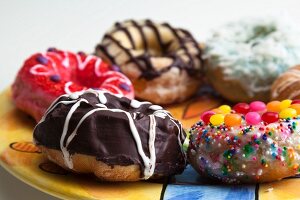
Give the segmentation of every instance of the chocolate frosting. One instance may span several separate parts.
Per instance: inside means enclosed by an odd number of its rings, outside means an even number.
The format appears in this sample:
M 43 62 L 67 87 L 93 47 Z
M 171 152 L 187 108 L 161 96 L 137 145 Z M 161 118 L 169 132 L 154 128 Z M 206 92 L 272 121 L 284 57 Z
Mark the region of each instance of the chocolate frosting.
M 199 75 L 202 69 L 202 65 L 203 65 L 201 57 L 202 52 L 193 36 L 186 30 L 182 29 L 174 28 L 167 23 L 157 24 L 148 19 L 141 23 L 133 20 L 128 20 L 123 23 L 117 22 L 111 31 L 105 34 L 103 38 L 102 43 L 96 46 L 96 55 L 103 55 L 112 63 L 120 66 L 132 62 L 138 67 L 141 72 L 140 78 L 144 78 L 147 80 L 151 80 L 158 77 L 163 73 L 168 72 L 171 68 L 176 67 L 182 70 L 186 70 L 189 75 L 194 77 Z M 151 62 L 151 57 L 153 57 L 149 51 L 149 46 L 147 36 L 144 29 L 146 27 L 152 30 L 159 45 L 161 56 L 170 58 L 174 61 L 170 65 L 160 70 L 156 70 Z M 136 28 L 142 40 L 144 53 L 136 56 L 130 51 L 137 49 L 135 41 L 129 30 L 130 26 Z M 116 44 L 128 58 L 127 63 L 121 63 L 117 62 L 114 56 L 109 50 L 110 44 Z M 123 45 L 121 41 L 113 35 L 118 32 L 123 32 L 130 42 L 131 44 L 131 49 Z M 163 41 L 163 36 L 160 31 L 159 27 L 167 28 L 173 35 L 173 41 Z M 172 43 L 177 43 L 178 45 L 177 50 L 170 51 L 170 47 L 175 44 Z
M 141 178 L 145 178 L 145 163 L 138 150 L 137 145 L 138 140 L 135 139 L 130 122 L 130 118 L 132 119 L 139 135 L 143 151 L 148 158 L 151 158 L 151 151 L 149 148 L 149 142 L 151 134 L 150 127 L 153 122 L 150 117 L 155 120 L 154 140 L 155 160 L 154 169 L 152 176 L 166 176 L 181 173 L 186 165 L 186 158 L 182 148 L 182 143 L 185 138 L 185 134 L 180 123 L 176 120 L 166 111 L 159 106 L 146 102 L 139 102 L 135 100 L 131 100 L 125 97 L 120 98 L 112 94 L 100 91 L 89 90 L 79 95 L 64 95 L 57 99 L 48 110 L 39 124 L 35 127 L 34 134 L 34 139 L 37 145 L 41 145 L 51 149 L 61 150 L 66 147 L 67 152 L 64 156 L 69 153 L 70 156 L 76 153 L 94 156 L 98 160 L 112 166 L 117 165 L 126 166 L 134 164 L 139 164 L 141 171 Z M 70 137 L 78 125 L 78 128 L 74 138 L 67 144 Z M 68 119 L 70 119 L 68 123 L 65 138 L 63 135 L 63 130 L 66 126 Z M 74 110 L 74 108 L 79 101 L 81 101 L 78 108 Z M 72 117 L 67 117 L 73 111 Z M 85 114 L 89 116 L 84 119 Z M 88 115 L 89 111 L 93 114 Z M 96 109 L 100 110 L 93 112 Z

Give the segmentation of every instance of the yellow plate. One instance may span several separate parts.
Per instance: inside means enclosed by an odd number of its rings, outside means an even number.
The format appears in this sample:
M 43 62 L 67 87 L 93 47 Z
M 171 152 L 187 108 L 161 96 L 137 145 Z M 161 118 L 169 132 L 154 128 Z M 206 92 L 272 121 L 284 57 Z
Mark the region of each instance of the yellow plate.
M 32 131 L 35 124 L 27 115 L 16 109 L 11 100 L 11 94 L 9 89 L 0 94 L 0 164 L 9 172 L 26 183 L 40 190 L 59 198 L 68 199 L 159 199 L 163 188 L 163 183 L 148 182 L 144 181 L 131 183 L 107 183 L 98 181 L 92 176 L 76 175 L 70 173 L 56 165 L 48 161 L 39 151 L 32 142 Z M 218 106 L 220 102 L 209 97 L 204 96 L 197 97 L 187 102 L 169 107 L 168 110 L 178 119 L 182 122 L 185 128 L 189 127 L 198 120 L 201 112 L 208 109 Z

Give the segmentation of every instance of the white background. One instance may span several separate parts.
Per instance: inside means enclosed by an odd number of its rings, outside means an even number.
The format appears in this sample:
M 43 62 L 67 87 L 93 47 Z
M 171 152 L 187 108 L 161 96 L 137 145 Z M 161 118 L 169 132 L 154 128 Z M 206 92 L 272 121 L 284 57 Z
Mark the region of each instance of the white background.
M 167 1 L 159 0 L 149 0 L 145 1 L 141 0 L 87 0 L 83 1 L 75 0 L 0 0 L 0 89 L 2 90 L 7 87 L 13 82 L 15 75 L 25 59 L 33 53 L 43 51 L 50 47 L 55 47 L 76 52 L 82 50 L 89 53 L 93 51 L 95 46 L 100 40 L 103 34 L 115 21 L 119 21 L 125 19 L 138 19 L 149 18 L 153 20 L 164 21 L 170 22 L 173 25 L 190 30 L 199 41 L 204 40 L 209 34 L 210 29 L 231 20 L 236 20 L 242 17 L 251 16 L 275 14 L 279 16 L 286 14 L 290 15 L 294 21 L 300 24 L 300 1 L 294 0 L 251 0 L 247 1 L 239 0 L 206 0 L 171 0 Z M 46 200 L 56 199 L 32 188 L 13 177 L 0 167 L 0 200 L 14 200 L 19 199 L 42 200 Z

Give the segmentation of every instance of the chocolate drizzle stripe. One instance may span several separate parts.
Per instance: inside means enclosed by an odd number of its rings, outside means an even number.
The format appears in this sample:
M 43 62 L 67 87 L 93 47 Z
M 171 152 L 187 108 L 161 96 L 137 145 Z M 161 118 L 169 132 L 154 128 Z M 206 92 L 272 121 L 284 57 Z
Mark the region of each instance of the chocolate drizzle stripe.
M 116 62 L 114 58 L 111 54 L 108 53 L 107 48 L 103 45 L 99 44 L 96 46 L 96 50 L 100 50 L 107 58 L 111 63 L 115 64 Z
M 151 80 L 170 70 L 172 67 L 176 67 L 182 70 L 186 70 L 190 76 L 196 76 L 198 75 L 197 71 L 201 72 L 202 68 L 203 62 L 201 58 L 201 50 L 195 40 L 189 32 L 185 30 L 181 29 L 175 29 L 166 23 L 160 24 L 154 24 L 151 20 L 147 19 L 141 23 L 133 20 L 129 20 L 125 21 L 123 26 L 121 23 L 117 23 L 112 31 L 104 36 L 104 39 L 108 39 L 111 43 L 115 43 L 128 57 L 129 59 L 122 63 L 115 63 L 117 62 L 113 56 L 108 54 L 110 53 L 106 50 L 110 47 L 108 46 L 98 45 L 97 49 L 98 49 L 110 59 L 115 64 L 120 65 L 124 65 L 130 62 L 132 62 L 138 67 L 141 72 L 140 78 L 144 78 L 147 80 Z M 160 47 L 161 52 L 163 56 L 168 57 L 174 61 L 168 66 L 166 66 L 161 70 L 155 70 L 151 61 L 151 56 L 148 51 L 149 49 L 149 45 L 143 27 L 149 27 L 153 32 Z M 131 41 L 132 45 L 136 47 L 136 44 L 134 39 L 128 30 L 131 27 L 135 27 L 140 35 L 142 42 L 144 47 L 145 53 L 137 56 L 133 56 L 132 52 L 128 48 L 124 47 L 120 41 L 116 37 L 110 36 L 119 31 L 123 31 L 127 30 L 125 34 L 130 41 Z M 179 49 L 183 49 L 184 54 L 179 54 L 175 51 L 173 52 L 169 52 L 170 45 L 172 45 L 172 43 L 165 44 L 162 39 L 162 34 L 161 36 L 159 29 L 159 25 L 169 29 L 172 33 L 177 41 L 179 45 Z M 196 53 L 191 53 L 189 48 L 196 48 Z M 188 56 L 188 60 L 186 61 L 181 57 L 184 55 Z M 189 43 L 193 46 L 191 47 L 185 46 Z M 196 59 L 200 61 L 196 63 Z M 181 35 L 179 35 L 179 31 Z
M 135 28 L 139 31 L 141 38 L 142 36 L 143 45 L 145 52 L 148 52 L 148 48 L 149 49 L 145 34 L 144 35 L 143 27 L 139 25 L 136 21 L 132 20 L 130 20 L 130 23 L 135 27 L 137 27 Z
M 155 34 L 157 39 L 160 46 L 161 51 L 164 53 L 166 53 L 166 49 L 165 45 L 166 46 L 163 42 L 161 36 L 161 35 L 158 29 L 151 20 L 146 20 L 145 23 L 145 25 L 151 28 Z
M 72 162 L 70 154 L 68 150 L 67 151 L 68 143 L 64 145 L 65 141 L 65 137 L 66 137 L 69 126 L 69 122 L 73 114 L 80 105 L 81 102 L 85 102 L 88 103 L 87 100 L 83 99 L 81 99 L 75 103 L 71 108 L 67 116 L 66 117 L 60 142 L 61 151 L 62 151 L 65 163 L 65 164 L 68 168 L 73 169 L 73 162 Z
M 144 71 L 143 66 L 141 66 L 141 65 L 137 60 L 130 52 L 130 50 L 124 47 L 120 42 L 110 35 L 106 34 L 105 35 L 104 37 L 107 38 L 115 44 L 125 52 L 129 58 L 129 60 L 127 62 L 133 61 L 139 68 L 142 71 Z
M 131 44 L 133 49 L 136 49 L 135 43 L 130 33 L 127 28 L 123 27 L 118 21 L 116 24 L 115 22 L 115 27 L 118 31 L 119 30 L 123 31 L 129 40 Z
M 175 29 L 171 27 L 168 23 L 166 23 L 162 24 L 162 25 L 168 28 L 173 34 L 179 42 L 180 45 L 183 50 L 184 48 L 185 54 L 186 55 L 189 57 L 189 64 L 192 66 L 189 68 L 194 68 L 194 63 L 193 59 L 188 50 L 184 44 L 183 40 L 182 39 L 178 34 Z M 188 64 L 187 66 L 189 66 Z M 175 60 L 174 61 L 175 63 Z
M 197 56 L 200 61 L 201 64 L 205 64 L 203 62 L 202 56 L 201 58 L 202 52 L 202 50 L 199 46 L 199 45 L 195 39 L 195 38 L 192 37 L 191 33 L 183 29 L 180 29 L 180 30 L 190 37 L 191 41 L 193 42 L 194 46 L 197 50 L 198 53 Z

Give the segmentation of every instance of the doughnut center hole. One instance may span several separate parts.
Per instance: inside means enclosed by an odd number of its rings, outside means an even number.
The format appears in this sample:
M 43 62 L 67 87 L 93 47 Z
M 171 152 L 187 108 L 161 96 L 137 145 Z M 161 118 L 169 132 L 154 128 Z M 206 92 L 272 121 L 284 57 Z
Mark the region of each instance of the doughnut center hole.
M 155 33 L 155 30 L 151 27 L 146 25 L 140 27 L 142 34 L 139 31 L 135 26 L 130 27 L 129 30 L 135 37 L 134 44 L 133 46 L 127 36 L 127 41 L 123 44 L 129 49 L 134 49 L 133 53 L 137 56 L 141 55 L 146 54 L 151 57 L 163 57 L 167 56 L 171 54 L 179 48 L 179 42 L 175 37 L 170 31 L 168 28 L 161 26 Z M 126 33 L 121 33 L 124 34 Z

